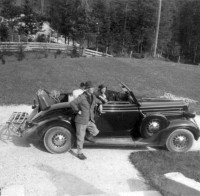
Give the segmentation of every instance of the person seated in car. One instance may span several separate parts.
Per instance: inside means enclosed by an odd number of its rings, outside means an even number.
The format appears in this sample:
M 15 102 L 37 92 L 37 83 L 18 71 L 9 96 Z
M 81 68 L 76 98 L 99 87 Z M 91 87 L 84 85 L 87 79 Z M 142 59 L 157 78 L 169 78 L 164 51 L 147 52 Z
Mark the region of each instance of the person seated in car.
M 68 102 L 70 102 L 77 98 L 79 95 L 83 94 L 83 93 L 85 90 L 85 83 L 81 82 L 80 84 L 80 88 L 79 88 L 75 90 L 73 90 L 73 92 L 68 94 Z
M 108 101 L 106 94 L 107 88 L 105 85 L 101 84 L 102 85 L 99 85 L 98 89 L 97 98 L 99 98 L 102 102 L 103 103 L 107 103 Z
M 85 83 L 81 82 L 80 84 L 80 88 L 73 91 L 72 94 L 74 99 L 75 99 L 85 91 Z

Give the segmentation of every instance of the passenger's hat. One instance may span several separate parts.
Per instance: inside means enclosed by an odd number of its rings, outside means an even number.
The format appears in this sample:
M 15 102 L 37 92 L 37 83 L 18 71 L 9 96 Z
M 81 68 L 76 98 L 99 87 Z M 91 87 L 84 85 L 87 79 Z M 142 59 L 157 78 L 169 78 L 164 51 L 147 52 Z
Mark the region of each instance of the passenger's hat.
M 102 84 L 98 86 L 99 89 L 108 88 L 103 84 Z
M 94 86 L 91 81 L 87 81 L 86 83 L 85 81 L 85 87 L 86 89 L 90 88 L 94 88 Z

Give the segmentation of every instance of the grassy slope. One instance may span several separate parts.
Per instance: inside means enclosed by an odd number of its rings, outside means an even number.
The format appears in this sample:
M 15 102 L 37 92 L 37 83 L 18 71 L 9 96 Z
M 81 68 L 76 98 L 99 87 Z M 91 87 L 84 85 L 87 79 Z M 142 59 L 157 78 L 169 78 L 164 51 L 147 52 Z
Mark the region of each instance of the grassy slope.
M 6 58 L 6 64 L 0 64 L 0 89 L 1 93 L 0 100 L 0 104 L 17 104 L 24 103 L 29 104 L 31 103 L 36 91 L 40 87 L 44 87 L 50 90 L 53 89 L 58 89 L 64 92 L 68 92 L 78 87 L 80 82 L 90 80 L 94 81 L 97 85 L 104 82 L 110 89 L 119 89 L 117 80 L 121 80 L 128 84 L 132 88 L 137 95 L 154 96 L 162 95 L 166 92 L 174 93 L 174 95 L 186 97 L 200 101 L 200 90 L 199 86 L 200 80 L 200 67 L 189 65 L 176 64 L 154 60 L 154 61 L 145 60 L 108 58 L 69 58 L 58 57 L 56 60 L 52 55 L 47 58 L 41 58 L 37 55 L 32 54 L 22 61 L 16 61 L 16 58 L 12 57 Z
M 163 175 L 167 173 L 175 172 L 179 172 L 186 176 L 187 177 L 195 180 L 199 182 L 200 182 L 200 164 L 199 166 L 200 158 L 200 152 L 187 152 L 187 154 L 183 153 L 177 153 L 165 151 L 148 151 L 144 152 L 132 153 L 130 156 L 130 160 L 133 164 L 142 174 L 149 183 L 150 185 L 154 187 L 158 190 L 164 195 L 169 195 L 163 190 L 162 189 L 162 183 L 166 183 L 163 179 Z

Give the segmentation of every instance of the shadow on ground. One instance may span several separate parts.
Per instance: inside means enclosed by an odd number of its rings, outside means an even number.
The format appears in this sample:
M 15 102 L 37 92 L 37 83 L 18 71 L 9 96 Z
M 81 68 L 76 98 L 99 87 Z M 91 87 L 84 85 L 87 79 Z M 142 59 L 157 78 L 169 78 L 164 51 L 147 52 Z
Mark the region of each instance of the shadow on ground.
M 85 180 L 71 174 L 67 173 L 63 171 L 56 170 L 48 165 L 39 164 L 35 166 L 39 169 L 39 170 L 47 172 L 48 176 L 50 180 L 55 186 L 57 190 L 57 196 L 64 195 L 69 195 L 73 196 L 78 195 L 82 195 L 103 194 L 104 192 L 97 188 L 93 185 L 92 184 L 85 181 Z

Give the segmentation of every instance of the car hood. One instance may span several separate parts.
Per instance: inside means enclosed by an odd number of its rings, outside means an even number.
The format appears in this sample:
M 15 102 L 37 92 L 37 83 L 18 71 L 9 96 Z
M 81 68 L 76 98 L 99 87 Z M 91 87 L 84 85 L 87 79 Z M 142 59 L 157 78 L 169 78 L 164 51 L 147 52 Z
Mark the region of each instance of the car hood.
M 140 104 L 140 109 L 144 110 L 153 111 L 158 111 L 162 110 L 171 111 L 187 111 L 188 109 L 188 104 L 186 103 L 182 100 L 174 100 L 158 98 L 141 98 L 143 99 L 138 99 L 138 100 Z

